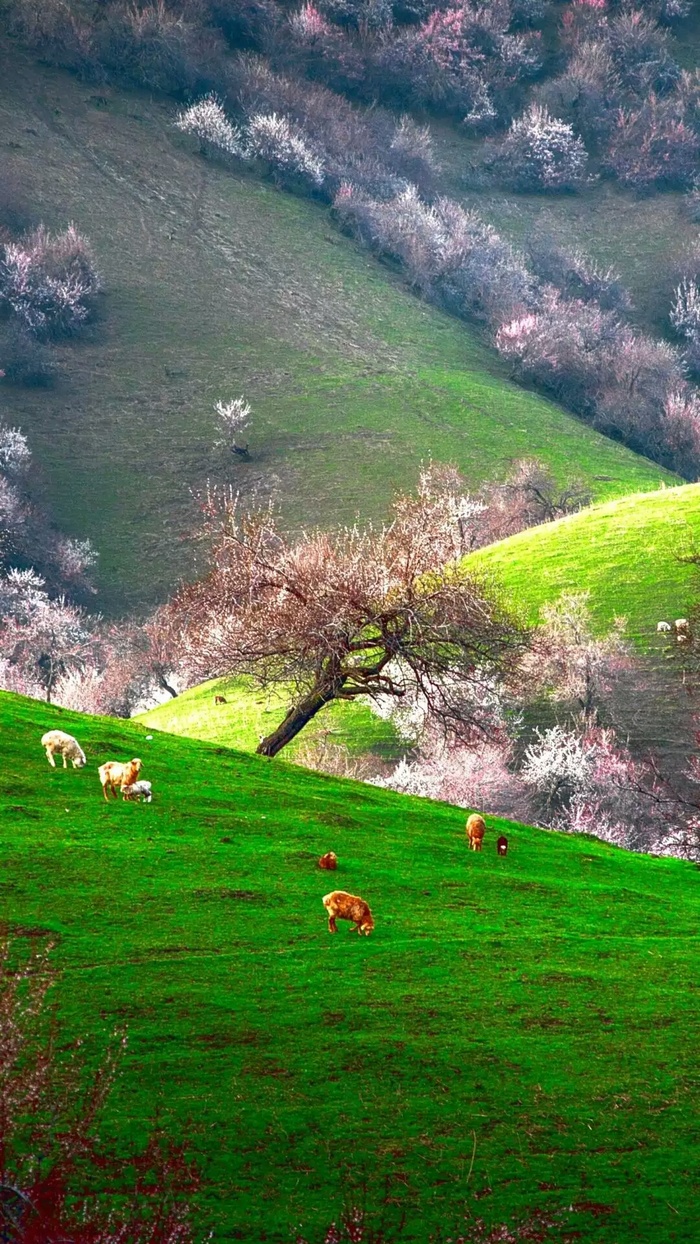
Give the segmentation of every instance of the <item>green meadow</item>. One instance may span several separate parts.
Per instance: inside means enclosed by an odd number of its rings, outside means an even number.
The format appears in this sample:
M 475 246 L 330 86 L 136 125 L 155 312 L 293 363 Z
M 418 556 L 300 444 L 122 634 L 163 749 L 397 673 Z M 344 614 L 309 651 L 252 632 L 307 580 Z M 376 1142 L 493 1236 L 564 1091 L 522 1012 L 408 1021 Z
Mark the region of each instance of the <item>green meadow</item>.
M 187 1139 L 205 1174 L 196 1220 L 218 1240 L 289 1241 L 301 1222 L 314 1242 L 345 1203 L 361 1200 L 390 1224 L 405 1215 L 403 1240 L 420 1242 L 465 1231 L 477 1217 L 494 1224 L 519 1218 L 536 1206 L 549 1208 L 573 1238 L 604 1244 L 696 1239 L 698 1183 L 698 871 L 682 861 L 632 855 L 598 842 L 490 820 L 483 853 L 467 852 L 462 812 L 120 721 L 85 717 L 3 693 L 0 698 L 4 766 L 0 783 L 0 914 L 12 932 L 14 954 L 32 939 L 51 939 L 61 977 L 55 991 L 63 1043 L 82 1034 L 86 1059 L 98 1060 L 116 1026 L 128 1026 L 128 1047 L 101 1130 L 118 1145 L 138 1144 L 156 1113 L 170 1134 Z M 138 754 L 155 792 L 151 806 L 102 801 L 96 766 Z M 370 938 L 328 933 L 320 897 L 336 886 L 364 896 L 372 907 L 377 929 Z M 76 734 L 89 758 L 85 770 L 50 770 L 38 740 L 50 726 Z M 320 873 L 315 860 L 330 848 L 340 857 L 336 874 Z M 495 837 L 504 829 L 511 843 L 506 858 L 496 856 Z

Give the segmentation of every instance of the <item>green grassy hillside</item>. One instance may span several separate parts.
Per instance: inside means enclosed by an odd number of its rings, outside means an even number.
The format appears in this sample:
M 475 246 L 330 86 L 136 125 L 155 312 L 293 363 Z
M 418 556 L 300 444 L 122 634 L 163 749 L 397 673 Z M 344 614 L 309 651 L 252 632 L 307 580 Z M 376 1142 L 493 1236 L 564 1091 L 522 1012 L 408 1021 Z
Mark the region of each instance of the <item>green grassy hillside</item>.
M 283 718 L 288 705 L 283 697 L 272 692 L 257 691 L 244 681 L 223 678 L 206 682 L 140 715 L 139 720 L 147 727 L 207 742 L 214 742 L 246 752 L 254 752 L 262 734 L 269 733 Z M 388 761 L 397 759 L 406 752 L 390 723 L 382 720 L 362 703 L 337 702 L 327 706 L 285 750 L 285 759 L 294 761 L 300 750 L 325 738 L 348 749 L 351 756 L 369 754 Z M 226 705 L 214 705 L 214 697 L 216 693 L 225 695 Z
M 408 1214 L 404 1240 L 426 1242 L 434 1230 L 450 1235 L 464 1213 L 498 1223 L 535 1205 L 564 1210 L 564 1225 L 595 1244 L 693 1239 L 697 1214 L 697 931 L 700 906 L 697 870 L 678 861 L 632 856 L 596 841 L 510 826 L 507 858 L 494 853 L 495 821 L 480 855 L 465 850 L 463 812 L 155 732 L 135 724 L 84 717 L 2 694 L 3 777 L 0 784 L 1 914 L 18 938 L 52 936 L 63 977 L 57 989 L 64 1035 L 89 1034 L 86 1050 L 95 1056 L 116 1024 L 128 1023 L 130 1045 L 110 1103 L 105 1132 L 134 1139 L 158 1107 L 166 1128 L 188 1137 L 205 1162 L 206 1180 L 197 1226 L 213 1226 L 216 1240 L 289 1241 L 294 1224 L 304 1223 L 315 1238 L 366 1181 L 368 1205 Z M 151 806 L 102 802 L 95 765 L 139 753 L 156 792 Z M 333 886 L 360 893 L 372 904 L 377 929 L 369 939 L 327 933 L 320 898 Z M 89 760 L 84 771 L 48 769 L 38 738 L 49 725 L 67 728 L 81 740 Z M 330 879 L 314 862 L 328 848 L 339 853 L 339 871 Z
M 560 478 L 575 471 L 585 477 L 599 500 L 655 486 L 669 475 L 598 435 L 552 404 L 509 383 L 505 369 L 468 329 L 424 305 L 374 260 L 334 230 L 326 210 L 245 176 L 236 176 L 193 154 L 173 128 L 174 104 L 91 86 L 31 62 L 10 44 L 0 48 L 0 117 L 5 165 L 34 209 L 51 226 L 73 219 L 93 242 L 105 282 L 104 319 L 94 343 L 62 348 L 60 383 L 49 393 L 3 388 L 4 417 L 25 428 L 43 476 L 41 491 L 59 526 L 70 534 L 89 535 L 100 550 L 99 605 L 109 613 L 159 600 L 194 561 L 193 548 L 181 538 L 197 517 L 190 491 L 223 476 L 249 496 L 278 498 L 287 524 L 330 523 L 383 514 L 394 488 L 414 483 L 421 459 L 454 460 L 477 482 L 504 470 L 515 457 L 536 454 L 550 463 Z M 212 457 L 216 400 L 242 394 L 254 405 L 250 460 L 223 467 Z
M 700 485 L 696 484 L 625 498 L 587 509 L 560 521 L 528 530 L 471 555 L 470 561 L 497 574 L 507 592 L 521 604 L 534 622 L 542 605 L 556 599 L 564 591 L 591 591 L 590 605 L 601 626 L 609 624 L 615 616 L 627 616 L 629 633 L 645 647 L 653 640 L 657 622 L 684 616 L 698 596 L 697 572 L 676 558 L 697 544 L 700 527 Z

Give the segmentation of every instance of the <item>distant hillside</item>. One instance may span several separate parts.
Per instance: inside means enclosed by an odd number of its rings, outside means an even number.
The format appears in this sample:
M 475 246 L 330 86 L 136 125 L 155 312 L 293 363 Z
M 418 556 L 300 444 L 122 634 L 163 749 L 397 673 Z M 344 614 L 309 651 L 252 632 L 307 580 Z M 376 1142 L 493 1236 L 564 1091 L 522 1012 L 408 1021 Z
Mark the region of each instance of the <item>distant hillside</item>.
M 235 680 L 223 678 L 206 682 L 140 715 L 138 720 L 148 727 L 207 742 L 214 742 L 248 752 L 255 751 L 262 735 L 267 733 L 282 720 L 288 706 L 283 696 L 248 687 L 242 679 Z M 326 739 L 334 745 L 346 747 L 351 756 L 365 755 L 388 761 L 397 760 L 405 751 L 391 725 L 377 716 L 366 706 L 358 702 L 337 702 L 325 707 L 303 732 L 285 750 L 285 760 L 294 761 L 300 750 Z M 215 694 L 223 695 L 227 703 L 216 705 L 214 701 Z
M 0 786 L 1 914 L 17 939 L 50 937 L 62 979 L 57 988 L 62 1042 L 85 1036 L 84 1057 L 98 1058 L 116 1027 L 128 1026 L 128 1047 L 108 1108 L 104 1131 L 134 1142 L 152 1115 L 203 1160 L 205 1180 L 194 1218 L 215 1240 L 288 1241 L 300 1223 L 316 1241 L 349 1198 L 407 1224 L 399 1239 L 424 1244 L 429 1235 L 465 1233 L 476 1216 L 493 1225 L 547 1207 L 573 1238 L 603 1244 L 691 1240 L 696 1214 L 694 1164 L 696 1080 L 695 964 L 700 903 L 696 869 L 679 861 L 631 855 L 595 841 L 490 821 L 483 853 L 466 851 L 463 812 L 156 732 L 132 723 L 85 717 L 0 693 L 4 776 Z M 137 753 L 155 790 L 151 806 L 102 801 L 96 765 Z M 371 904 L 377 928 L 369 939 L 328 934 L 320 897 L 334 886 L 362 894 Z M 52 725 L 74 732 L 88 753 L 85 770 L 49 769 L 38 739 Z M 328 848 L 337 851 L 340 869 L 330 876 L 317 870 L 316 858 Z M 504 828 L 511 844 L 506 858 L 495 856 L 495 835 Z
M 472 555 L 469 561 L 496 573 L 510 595 L 520 603 L 534 621 L 542 605 L 555 599 L 564 591 L 590 591 L 590 605 L 601 627 L 609 624 L 616 615 L 627 617 L 629 633 L 646 649 L 656 641 L 656 621 L 682 617 L 697 598 L 697 578 L 693 568 L 679 562 L 676 555 L 689 549 L 700 533 L 700 485 L 696 484 L 649 493 L 634 495 L 587 509 L 557 522 L 522 532 Z
M 90 536 L 100 551 L 99 605 L 109 613 L 154 602 L 194 565 L 195 552 L 183 538 L 197 516 L 190 491 L 223 474 L 210 449 L 215 432 L 214 402 L 244 393 L 253 406 L 250 463 L 234 462 L 224 475 L 249 497 L 278 497 L 288 524 L 328 523 L 384 514 L 388 495 L 396 486 L 413 484 L 421 459 L 455 460 L 477 484 L 523 455 L 539 455 L 562 477 L 574 472 L 587 479 L 599 500 L 655 486 L 673 477 L 589 430 L 554 405 L 509 383 L 505 371 L 469 330 L 416 300 L 398 281 L 334 230 L 324 209 L 274 190 L 270 185 L 224 171 L 190 153 L 172 128 L 174 104 L 95 87 L 30 62 L 14 46 L 0 48 L 0 106 L 7 170 L 48 225 L 73 219 L 93 243 L 105 280 L 104 320 L 94 344 L 64 348 L 60 380 L 53 392 L 2 388 L 5 416 L 25 429 L 43 476 L 41 490 L 59 526 L 70 534 Z

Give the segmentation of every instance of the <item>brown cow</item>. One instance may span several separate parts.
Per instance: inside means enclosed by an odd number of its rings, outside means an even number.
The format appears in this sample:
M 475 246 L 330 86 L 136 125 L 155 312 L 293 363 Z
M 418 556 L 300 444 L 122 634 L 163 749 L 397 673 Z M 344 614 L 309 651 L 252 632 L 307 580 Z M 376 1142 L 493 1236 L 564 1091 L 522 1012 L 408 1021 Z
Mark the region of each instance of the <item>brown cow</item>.
M 107 792 L 108 786 L 114 798 L 118 798 L 116 787 L 122 788 L 134 784 L 137 780 L 143 763 L 140 759 L 136 758 L 126 763 L 114 762 L 106 762 L 98 770 L 105 800 L 108 798 Z
M 497 854 L 503 856 L 507 855 L 508 845 L 508 840 L 504 835 L 500 835 L 498 839 L 496 844 Z
M 328 928 L 330 933 L 337 933 L 336 919 L 341 919 L 353 922 L 357 933 L 369 935 L 374 928 L 374 922 L 368 904 L 361 898 L 342 891 L 334 891 L 323 897 L 322 902 L 328 913 Z
M 227 704 L 227 700 L 225 696 L 217 693 L 214 697 L 214 704 L 216 705 L 223 704 Z
M 466 830 L 467 836 L 471 849 L 475 851 L 481 851 L 486 828 L 484 818 L 479 814 L 471 814 L 466 823 Z
M 318 865 L 321 869 L 328 870 L 333 870 L 337 869 L 337 857 L 335 853 L 331 851 L 329 851 L 322 856 L 318 861 Z

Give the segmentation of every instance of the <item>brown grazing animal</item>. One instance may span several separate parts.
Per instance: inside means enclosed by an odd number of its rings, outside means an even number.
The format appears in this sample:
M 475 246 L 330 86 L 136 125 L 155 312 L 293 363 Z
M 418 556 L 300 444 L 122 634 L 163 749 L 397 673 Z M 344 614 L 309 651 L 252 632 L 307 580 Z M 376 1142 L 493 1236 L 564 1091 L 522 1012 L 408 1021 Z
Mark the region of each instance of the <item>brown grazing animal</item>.
M 335 870 L 337 867 L 337 857 L 335 853 L 331 851 L 329 851 L 318 860 L 318 865 L 321 869 L 328 870 Z
M 225 696 L 218 694 L 214 695 L 214 704 L 216 705 L 223 704 L 227 704 L 227 700 Z
M 330 933 L 337 933 L 336 919 L 341 919 L 353 922 L 357 933 L 369 935 L 374 928 L 374 922 L 368 905 L 363 899 L 341 891 L 332 891 L 321 900 L 328 913 L 328 928 Z
M 105 800 L 108 800 L 107 789 L 109 787 L 114 798 L 118 798 L 117 787 L 121 788 L 132 785 L 137 781 L 142 765 L 142 761 L 136 758 L 126 763 L 107 762 L 98 768 L 99 775 Z
M 485 821 L 481 815 L 477 814 L 471 814 L 466 823 L 466 830 L 467 836 L 471 849 L 477 851 L 481 851 L 486 828 Z
M 70 759 L 74 768 L 79 768 L 85 766 L 86 762 L 85 754 L 75 738 L 67 733 L 59 730 L 52 730 L 42 735 L 41 744 L 45 749 L 48 762 L 52 767 L 56 767 L 54 758 L 56 754 L 61 755 L 63 759 L 63 767 L 67 768 L 67 760 Z
M 496 844 L 497 854 L 504 856 L 507 854 L 508 846 L 508 841 L 505 836 L 501 835 L 498 839 Z

